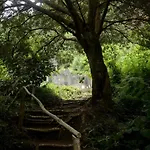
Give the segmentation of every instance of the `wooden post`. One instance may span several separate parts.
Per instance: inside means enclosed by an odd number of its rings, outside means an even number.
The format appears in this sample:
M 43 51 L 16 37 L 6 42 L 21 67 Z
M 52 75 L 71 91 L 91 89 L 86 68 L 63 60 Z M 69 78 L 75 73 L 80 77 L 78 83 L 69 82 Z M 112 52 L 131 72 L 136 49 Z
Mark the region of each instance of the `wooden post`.
M 35 87 L 33 85 L 32 89 L 32 93 L 34 96 L 35 92 Z M 31 100 L 34 100 L 33 96 L 32 98 L 31 96 Z
M 37 143 L 36 146 L 35 150 L 39 150 L 39 145 Z
M 20 108 L 19 113 L 19 121 L 18 125 L 19 129 L 22 129 L 24 117 L 25 111 L 25 104 L 24 100 L 25 99 L 21 100 L 20 105 L 20 106 L 19 110 Z
M 73 135 L 72 134 L 73 144 L 73 149 L 76 150 L 80 150 L 80 138 L 78 138 Z
M 23 122 L 25 113 L 25 99 L 26 93 L 23 92 L 23 95 L 21 100 L 20 101 L 19 115 L 19 120 L 18 125 L 19 129 L 22 129 L 23 126 Z

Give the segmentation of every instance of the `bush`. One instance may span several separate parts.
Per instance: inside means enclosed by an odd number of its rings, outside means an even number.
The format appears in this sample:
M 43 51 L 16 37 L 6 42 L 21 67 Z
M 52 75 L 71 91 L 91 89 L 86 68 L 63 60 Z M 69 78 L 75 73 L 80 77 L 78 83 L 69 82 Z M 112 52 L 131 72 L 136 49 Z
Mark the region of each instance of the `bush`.
M 149 86 L 144 80 L 142 77 L 132 77 L 128 76 L 124 79 L 122 79 L 120 84 L 115 85 L 115 96 L 114 100 L 118 103 L 119 106 L 126 111 L 126 113 L 134 115 L 137 114 L 139 114 L 142 110 L 144 106 L 146 100 L 148 100 L 150 96 L 150 91 Z
M 119 123 L 119 131 L 112 133 L 106 134 L 102 134 L 102 132 L 98 132 L 94 133 L 91 137 L 89 135 L 89 142 L 88 144 L 92 147 L 103 150 L 122 150 L 120 149 L 127 150 L 125 149 L 134 150 L 149 150 L 150 146 L 149 142 L 150 140 L 150 113 L 149 114 L 148 112 L 146 116 L 138 116 L 133 119 L 126 122 Z M 95 129 L 94 128 L 90 134 L 91 135 L 92 133 Z M 149 111 L 150 112 L 150 106 L 148 109 Z

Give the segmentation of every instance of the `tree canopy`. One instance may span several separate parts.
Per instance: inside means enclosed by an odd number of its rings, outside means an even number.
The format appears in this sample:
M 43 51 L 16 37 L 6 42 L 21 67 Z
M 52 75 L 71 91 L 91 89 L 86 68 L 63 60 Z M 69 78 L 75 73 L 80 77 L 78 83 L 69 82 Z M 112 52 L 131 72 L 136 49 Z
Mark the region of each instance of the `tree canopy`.
M 150 128 L 150 100 L 149 102 L 150 94 L 150 34 L 150 2 L 147 0 L 57 0 L 1 0 L 0 3 L 0 93 L 0 133 L 1 137 L 0 144 L 1 149 L 7 149 L 12 143 L 12 137 L 8 132 L 14 131 L 14 127 L 8 130 L 1 125 L 1 117 L 4 121 L 5 114 L 12 104 L 16 102 L 16 108 L 18 108 L 18 102 L 20 102 L 20 109 L 22 112 L 23 104 L 22 99 L 26 100 L 26 105 L 32 108 L 35 106 L 32 101 L 28 101 L 29 97 L 25 97 L 24 93 L 20 89 L 24 86 L 32 85 L 37 87 L 31 91 L 43 101 L 45 105 L 51 105 L 61 103 L 60 97 L 65 100 L 77 98 L 84 95 L 84 91 L 69 86 L 61 86 L 45 82 L 40 86 L 45 77 L 55 70 L 55 63 L 58 69 L 62 67 L 72 70 L 81 77 L 80 82 L 83 82 L 84 78 L 83 74 L 89 75 L 92 79 L 92 98 L 82 107 L 84 111 L 83 136 L 83 142 L 85 147 L 110 150 L 115 149 L 141 149 L 149 150 Z M 7 126 L 14 123 L 11 118 Z M 88 94 L 91 93 L 91 89 L 86 89 Z M 16 111 L 10 113 L 16 115 Z

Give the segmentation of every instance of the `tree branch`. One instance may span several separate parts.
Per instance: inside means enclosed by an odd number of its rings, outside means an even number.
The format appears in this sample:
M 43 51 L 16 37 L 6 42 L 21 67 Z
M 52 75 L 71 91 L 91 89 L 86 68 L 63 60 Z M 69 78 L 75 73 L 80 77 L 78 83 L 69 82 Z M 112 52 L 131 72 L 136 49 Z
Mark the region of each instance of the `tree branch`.
M 83 22 L 85 25 L 85 21 L 84 16 L 82 12 L 82 10 L 79 4 L 79 2 L 80 1 L 76 0 L 76 2 L 78 6 L 79 11 L 81 15 Z
M 31 29 L 27 32 L 17 41 L 13 47 L 13 52 L 12 52 L 13 54 L 15 50 L 20 42 L 29 35 L 29 33 L 36 30 L 41 30 L 45 28 L 42 27 L 37 28 Z M 46 29 L 47 29 L 47 28 L 46 27 Z
M 27 3 L 26 4 L 30 6 L 36 10 L 41 12 L 46 15 L 47 15 L 54 20 L 59 24 L 63 26 L 63 27 L 66 26 L 64 27 L 68 26 L 67 27 L 72 29 L 73 31 L 75 28 L 75 27 L 73 23 L 74 22 L 72 22 L 57 14 L 52 12 L 49 10 L 43 8 L 39 6 L 38 6 L 34 3 L 29 0 L 25 0 L 23 1 Z
M 7 41 L 9 41 L 9 37 L 12 30 L 12 29 L 20 27 L 30 20 L 32 18 L 38 15 L 32 15 L 30 16 L 23 22 L 19 25 L 11 27 L 9 31 L 8 32 Z
M 99 4 L 99 0 L 89 0 L 89 5 L 88 3 L 89 7 L 88 5 L 89 8 L 88 13 L 88 23 L 90 27 L 94 32 L 95 28 L 95 21 L 96 11 Z
M 115 28 L 113 29 L 118 32 L 126 39 L 131 43 L 133 43 L 133 41 L 132 41 L 121 31 Z
M 75 24 L 76 30 L 76 32 L 81 33 L 83 28 L 83 22 L 79 15 L 78 14 L 75 8 L 74 8 L 72 3 L 71 0 L 65 0 L 66 4 L 68 9 Z
M 71 37 L 69 38 L 64 35 L 60 34 L 57 30 L 53 29 L 53 32 L 54 30 L 57 34 L 58 35 L 63 39 L 67 41 L 72 41 L 77 42 L 77 38 L 75 37 Z
M 58 35 L 54 37 L 53 37 L 50 41 L 45 44 L 40 48 L 36 51 L 36 54 L 40 52 L 43 48 L 51 44 L 55 39 L 59 37 L 59 35 Z
M 110 24 L 103 28 L 102 31 L 106 30 L 107 28 L 115 24 L 120 23 L 126 22 L 137 21 L 149 22 L 150 20 L 149 19 L 137 18 L 130 18 L 128 19 L 121 20 L 111 21 L 105 21 L 109 23 L 110 23 Z
M 110 4 L 111 0 L 107 0 L 105 8 L 103 13 L 102 16 L 100 23 L 99 32 L 98 34 L 102 34 L 100 33 L 104 30 L 102 29 L 103 27 L 104 21 L 108 11 L 108 8 Z
M 2 7 L 0 10 L 1 11 L 3 11 L 7 9 L 12 8 L 23 6 L 25 6 L 25 4 L 14 4 L 14 5 Z
M 57 11 L 65 14 L 70 15 L 70 14 L 67 10 L 66 8 L 61 7 L 53 2 L 54 1 L 42 0 L 43 2 Z

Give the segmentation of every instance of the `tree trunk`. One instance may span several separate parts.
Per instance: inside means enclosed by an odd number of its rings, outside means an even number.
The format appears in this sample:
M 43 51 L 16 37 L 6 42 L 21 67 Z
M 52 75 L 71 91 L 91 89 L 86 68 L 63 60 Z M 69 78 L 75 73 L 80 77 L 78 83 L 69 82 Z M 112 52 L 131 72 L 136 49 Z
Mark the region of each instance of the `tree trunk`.
M 82 45 L 87 56 L 89 63 L 91 71 L 92 79 L 92 104 L 95 105 L 99 104 L 100 102 L 104 103 L 104 105 L 108 108 L 112 108 L 113 101 L 112 103 L 112 101 L 110 81 L 106 66 L 104 63 L 102 52 L 102 48 L 99 41 L 99 38 L 94 37 L 94 38 L 91 39 L 91 38 L 85 40 L 83 45 L 83 42 Z

